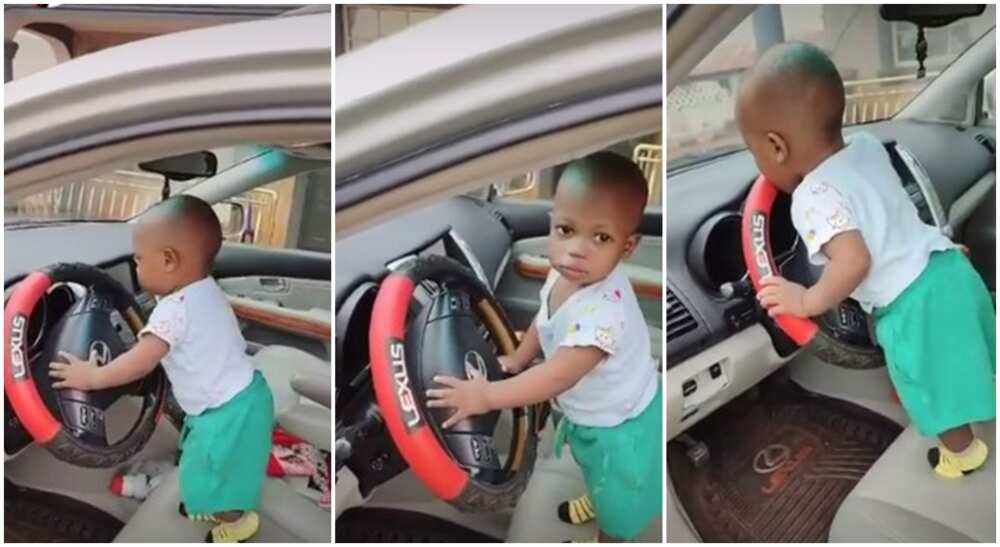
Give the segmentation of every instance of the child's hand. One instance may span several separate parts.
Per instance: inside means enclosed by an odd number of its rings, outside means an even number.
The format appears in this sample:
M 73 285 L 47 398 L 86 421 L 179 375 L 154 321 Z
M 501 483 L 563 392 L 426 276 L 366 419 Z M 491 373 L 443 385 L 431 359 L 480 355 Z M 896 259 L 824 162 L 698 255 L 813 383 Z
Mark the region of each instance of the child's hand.
M 95 355 L 91 355 L 89 360 L 85 361 L 65 352 L 59 352 L 59 356 L 66 362 L 50 362 L 50 376 L 60 380 L 51 385 L 55 388 L 69 388 L 83 390 L 90 390 L 95 389 L 96 385 L 95 379 L 98 369 Z
M 768 314 L 772 317 L 784 314 L 800 317 L 811 317 L 806 304 L 806 294 L 807 290 L 804 286 L 787 280 L 782 277 L 772 275 L 761 280 L 762 289 L 756 294 L 761 305 L 768 310 Z
M 488 383 L 484 376 L 477 372 L 473 372 L 473 378 L 467 381 L 452 377 L 434 376 L 434 382 L 449 386 L 449 388 L 439 389 L 428 389 L 425 394 L 429 399 L 426 406 L 433 408 L 440 407 L 457 409 L 441 426 L 446 429 L 465 418 L 489 412 L 491 409 L 487 399 L 487 392 Z
M 525 365 L 518 365 L 513 355 L 499 355 L 497 357 L 500 366 L 503 371 L 508 374 L 515 375 L 519 373 L 526 368 Z

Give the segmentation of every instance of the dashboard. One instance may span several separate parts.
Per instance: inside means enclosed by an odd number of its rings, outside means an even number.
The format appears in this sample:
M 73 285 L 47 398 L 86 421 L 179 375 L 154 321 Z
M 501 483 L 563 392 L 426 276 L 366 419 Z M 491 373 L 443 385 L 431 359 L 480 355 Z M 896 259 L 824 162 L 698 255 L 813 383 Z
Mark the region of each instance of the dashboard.
M 752 297 L 726 299 L 719 290 L 720 284 L 741 280 L 746 275 L 740 240 L 741 206 L 757 172 L 751 155 L 744 151 L 669 173 L 667 189 L 667 355 L 668 369 L 728 338 L 759 321 Z M 994 130 L 910 121 L 887 121 L 848 129 L 846 133 L 863 130 L 873 133 L 884 143 L 903 184 L 923 221 L 940 227 L 947 233 L 954 229 L 949 220 L 967 192 L 974 187 L 992 183 L 995 176 Z M 790 198 L 783 195 L 775 205 L 771 235 L 779 266 L 790 262 L 800 251 L 800 244 L 789 217 Z

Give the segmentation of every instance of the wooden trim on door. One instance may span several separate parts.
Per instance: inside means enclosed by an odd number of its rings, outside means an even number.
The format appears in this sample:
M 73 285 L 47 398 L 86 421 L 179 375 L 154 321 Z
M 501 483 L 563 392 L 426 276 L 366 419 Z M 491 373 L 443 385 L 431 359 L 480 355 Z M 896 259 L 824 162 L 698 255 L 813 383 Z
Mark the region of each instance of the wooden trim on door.
M 548 277 L 551 267 L 547 259 L 532 255 L 519 255 L 515 257 L 513 265 L 515 272 L 522 277 L 544 281 Z M 647 280 L 629 276 L 633 289 L 638 296 L 659 299 L 663 299 L 662 283 L 653 283 Z
M 305 337 L 329 341 L 331 337 L 331 324 L 320 321 L 312 321 L 305 318 L 295 317 L 257 307 L 231 302 L 232 307 L 237 317 L 244 320 L 251 321 L 276 329 Z

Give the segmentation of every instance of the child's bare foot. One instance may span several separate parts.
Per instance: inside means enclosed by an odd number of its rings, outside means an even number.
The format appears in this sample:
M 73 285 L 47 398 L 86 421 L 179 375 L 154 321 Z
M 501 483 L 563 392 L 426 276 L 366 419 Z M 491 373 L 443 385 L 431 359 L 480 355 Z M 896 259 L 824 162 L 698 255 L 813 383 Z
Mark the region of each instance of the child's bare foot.
M 942 445 L 952 452 L 960 452 L 968 448 L 975 438 L 973 431 L 969 425 L 964 425 L 945 431 L 939 435 L 939 439 Z

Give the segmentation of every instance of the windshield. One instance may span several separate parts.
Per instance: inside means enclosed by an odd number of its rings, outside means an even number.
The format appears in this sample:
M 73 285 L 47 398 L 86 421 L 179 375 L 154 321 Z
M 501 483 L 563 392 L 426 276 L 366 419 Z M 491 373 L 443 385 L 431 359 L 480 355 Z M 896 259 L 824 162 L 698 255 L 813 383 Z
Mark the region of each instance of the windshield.
M 66 183 L 55 187 L 50 187 L 28 196 L 13 199 L 4 196 L 4 225 L 40 222 L 99 221 L 123 221 L 135 217 L 162 199 L 164 179 L 160 174 L 141 171 L 137 166 L 126 169 L 118 169 L 96 176 Z M 221 173 L 240 163 L 266 152 L 266 148 L 254 146 L 239 146 L 211 150 L 217 158 L 217 173 Z M 209 179 L 196 178 L 182 182 L 172 181 L 170 185 L 171 196 Z
M 907 22 L 885 22 L 879 17 L 877 5 L 768 5 L 759 7 L 724 39 L 667 97 L 667 169 L 671 170 L 745 148 L 734 120 L 734 96 L 742 74 L 768 46 L 785 41 L 806 41 L 821 47 L 836 64 L 844 80 L 846 93 L 845 126 L 891 118 L 968 47 L 995 25 L 995 5 L 989 5 L 982 15 L 957 21 L 945 27 L 924 29 L 927 42 L 926 77 L 917 79 L 918 66 L 915 49 L 918 28 Z

